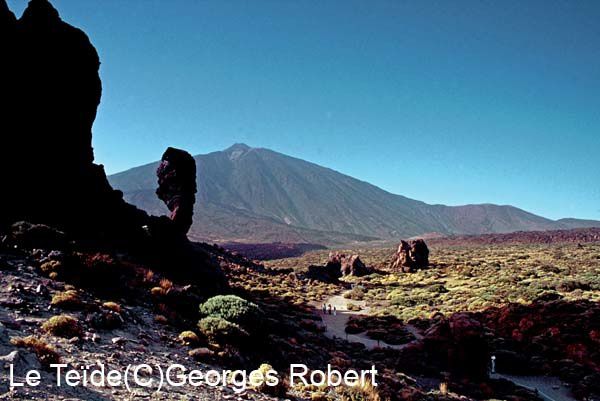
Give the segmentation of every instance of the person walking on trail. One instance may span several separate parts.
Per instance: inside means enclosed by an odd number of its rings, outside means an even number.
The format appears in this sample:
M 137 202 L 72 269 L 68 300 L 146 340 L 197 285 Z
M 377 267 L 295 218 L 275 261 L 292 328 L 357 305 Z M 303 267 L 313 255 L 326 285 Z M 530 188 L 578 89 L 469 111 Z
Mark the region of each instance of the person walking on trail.
M 335 306 L 333 308 L 333 315 L 336 316 L 337 316 L 337 310 Z
M 328 312 L 330 316 L 332 313 L 332 306 L 330 303 L 328 306 Z
M 326 304 L 322 304 L 322 310 L 323 314 L 326 314 Z

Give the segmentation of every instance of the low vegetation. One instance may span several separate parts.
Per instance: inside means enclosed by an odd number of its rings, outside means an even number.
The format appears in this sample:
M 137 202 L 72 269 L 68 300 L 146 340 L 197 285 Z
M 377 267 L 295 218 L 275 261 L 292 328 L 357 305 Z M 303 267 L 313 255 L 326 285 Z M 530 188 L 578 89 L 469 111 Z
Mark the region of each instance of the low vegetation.
M 257 305 L 253 303 L 234 295 L 220 295 L 211 298 L 200 306 L 200 313 L 205 316 L 216 317 L 238 324 L 248 324 L 259 318 L 260 314 L 260 310 Z
M 11 339 L 11 342 L 14 346 L 27 348 L 33 351 L 36 355 L 41 365 L 48 368 L 52 364 L 60 363 L 60 357 L 56 349 L 40 338 L 33 336 L 28 336 L 26 337 L 15 337 Z
M 238 325 L 222 318 L 213 316 L 209 316 L 202 319 L 198 322 L 198 327 L 201 333 L 209 339 L 209 341 L 220 344 L 237 343 L 243 338 L 248 336 L 248 333 Z
M 59 337 L 70 338 L 77 337 L 81 336 L 82 332 L 81 326 L 78 321 L 73 317 L 65 314 L 52 317 L 42 324 L 41 328 L 45 332 L 52 335 Z

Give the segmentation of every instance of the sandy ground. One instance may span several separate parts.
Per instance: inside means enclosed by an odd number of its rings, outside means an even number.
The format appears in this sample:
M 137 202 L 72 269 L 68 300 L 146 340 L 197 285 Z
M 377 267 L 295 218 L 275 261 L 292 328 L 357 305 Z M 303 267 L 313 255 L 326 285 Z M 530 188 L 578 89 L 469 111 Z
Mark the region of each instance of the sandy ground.
M 336 314 L 322 313 L 322 304 L 314 303 L 315 308 L 317 309 L 327 329 L 325 335 L 330 338 L 343 338 L 350 342 L 356 342 L 364 344 L 368 349 L 381 348 L 385 348 L 402 349 L 409 344 L 396 345 L 388 344 L 382 341 L 379 342 L 369 338 L 363 333 L 355 334 L 345 334 L 345 327 L 351 315 L 369 315 L 371 308 L 367 306 L 365 301 L 357 301 L 344 298 L 343 295 L 338 295 L 328 298 L 324 303 L 336 308 Z M 407 324 L 407 329 L 418 339 L 423 338 L 416 328 Z M 361 311 L 351 311 L 347 309 L 350 304 L 361 307 Z

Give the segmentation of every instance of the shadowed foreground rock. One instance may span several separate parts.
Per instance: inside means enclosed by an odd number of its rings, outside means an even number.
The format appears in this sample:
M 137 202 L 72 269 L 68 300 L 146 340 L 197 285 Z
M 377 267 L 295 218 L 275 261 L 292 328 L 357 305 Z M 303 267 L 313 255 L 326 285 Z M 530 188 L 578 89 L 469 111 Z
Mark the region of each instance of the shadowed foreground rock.
M 3 195 L 0 199 L 0 230 L 7 231 L 14 222 L 23 221 L 55 227 L 79 244 L 112 248 L 135 254 L 159 266 L 167 266 L 177 274 L 205 276 L 207 286 L 221 287 L 223 280 L 218 265 L 184 238 L 192 219 L 192 208 L 195 201 L 195 161 L 185 152 L 170 148 L 165 153 L 159 175 L 158 196 L 165 201 L 171 211 L 171 218 L 151 216 L 124 201 L 121 192 L 113 189 L 108 182 L 102 165 L 93 164 L 92 127 L 100 101 L 102 89 L 98 72 L 100 63 L 97 53 L 84 32 L 62 21 L 58 13 L 47 0 L 32 0 L 18 21 L 9 10 L 4 0 L 0 0 L 0 51 L 2 58 L 0 73 L 0 102 L 4 105 L 0 112 L 0 175 Z

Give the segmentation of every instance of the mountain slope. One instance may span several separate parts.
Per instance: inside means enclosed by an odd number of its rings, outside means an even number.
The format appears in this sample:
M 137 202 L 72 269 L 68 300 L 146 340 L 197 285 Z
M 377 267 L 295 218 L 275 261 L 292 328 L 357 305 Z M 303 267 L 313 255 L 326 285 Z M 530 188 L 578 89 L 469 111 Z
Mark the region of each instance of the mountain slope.
M 198 169 L 198 198 L 194 225 L 190 233 L 193 238 L 227 241 L 273 241 L 339 243 L 372 239 L 408 237 L 431 232 L 446 234 L 472 234 L 568 228 L 577 227 L 577 220 L 552 221 L 511 206 L 501 206 L 489 204 L 451 207 L 442 205 L 432 205 L 387 192 L 377 187 L 321 166 L 265 149 L 237 144 L 225 150 L 195 157 Z M 151 213 L 164 214 L 167 208 L 153 195 L 156 184 L 155 171 L 158 163 L 152 163 L 111 176 L 109 180 L 114 187 L 122 190 L 127 200 Z M 593 222 L 585 221 L 581 224 L 587 226 Z

